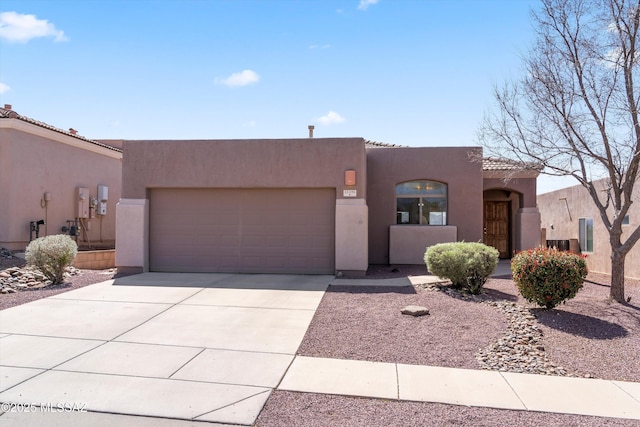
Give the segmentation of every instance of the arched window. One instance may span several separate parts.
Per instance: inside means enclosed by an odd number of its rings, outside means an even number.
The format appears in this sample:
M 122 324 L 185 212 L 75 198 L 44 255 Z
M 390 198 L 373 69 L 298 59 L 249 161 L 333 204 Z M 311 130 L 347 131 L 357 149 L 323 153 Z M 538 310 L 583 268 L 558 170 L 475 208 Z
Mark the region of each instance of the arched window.
M 447 184 L 434 181 L 424 180 L 406 182 L 396 185 L 397 224 L 443 225 L 447 225 Z

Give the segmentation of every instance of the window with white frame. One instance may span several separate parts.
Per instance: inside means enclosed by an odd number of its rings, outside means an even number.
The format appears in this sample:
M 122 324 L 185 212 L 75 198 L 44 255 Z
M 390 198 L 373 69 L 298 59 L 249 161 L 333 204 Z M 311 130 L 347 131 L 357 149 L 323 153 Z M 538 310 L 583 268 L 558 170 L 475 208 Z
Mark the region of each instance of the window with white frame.
M 406 182 L 396 185 L 397 224 L 434 225 L 447 225 L 447 184 L 434 181 L 424 180 Z
M 593 218 L 579 218 L 579 241 L 581 252 L 593 252 Z

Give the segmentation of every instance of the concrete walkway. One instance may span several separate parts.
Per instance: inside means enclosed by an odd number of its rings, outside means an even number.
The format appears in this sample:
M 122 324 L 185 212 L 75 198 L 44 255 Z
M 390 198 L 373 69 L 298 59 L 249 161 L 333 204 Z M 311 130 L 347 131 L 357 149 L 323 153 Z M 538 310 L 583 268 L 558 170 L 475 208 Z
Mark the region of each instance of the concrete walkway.
M 428 402 L 518 410 L 525 410 L 620 418 L 640 419 L 640 383 L 537 375 L 376 362 L 315 358 L 297 356 L 278 388 L 282 390 Z
M 104 282 L 6 310 L 0 311 L 0 400 L 3 412 L 0 422 L 3 426 L 131 425 L 155 427 L 201 425 L 207 422 L 217 425 L 252 425 L 273 389 L 526 410 L 640 419 L 640 383 L 568 378 L 374 362 L 294 356 L 328 285 L 337 281 L 330 276 L 304 276 L 148 273 Z

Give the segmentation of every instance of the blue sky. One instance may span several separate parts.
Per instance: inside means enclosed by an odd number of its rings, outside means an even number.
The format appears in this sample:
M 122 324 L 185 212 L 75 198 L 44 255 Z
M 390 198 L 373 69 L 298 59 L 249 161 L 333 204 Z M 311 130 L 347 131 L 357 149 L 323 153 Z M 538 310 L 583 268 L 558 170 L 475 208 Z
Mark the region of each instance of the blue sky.
M 529 10 L 539 7 L 539 1 L 515 0 L 247 0 L 233 1 L 211 0 L 120 0 L 90 1 L 70 0 L 22 1 L 3 0 L 0 6 L 0 103 L 9 104 L 19 113 L 65 129 L 73 127 L 83 136 L 98 139 L 286 138 L 308 136 L 307 125 L 315 125 L 315 137 L 355 137 L 410 146 L 476 146 L 476 132 L 492 100 L 492 86 L 520 75 L 521 56 L 527 53 L 533 36 Z

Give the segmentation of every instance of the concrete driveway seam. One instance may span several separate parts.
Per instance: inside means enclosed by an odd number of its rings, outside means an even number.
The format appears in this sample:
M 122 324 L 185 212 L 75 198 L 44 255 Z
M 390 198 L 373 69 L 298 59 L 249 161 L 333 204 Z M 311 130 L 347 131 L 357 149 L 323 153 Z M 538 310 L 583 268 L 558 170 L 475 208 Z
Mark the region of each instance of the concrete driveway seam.
M 623 381 L 612 381 L 613 384 L 620 389 L 626 394 L 639 403 L 640 403 L 640 383 L 629 382 Z
M 253 398 L 254 397 L 260 395 L 264 393 L 271 393 L 271 390 L 264 390 L 249 396 L 247 396 L 236 401 L 205 412 L 195 416 L 193 419 L 195 420 L 217 411 L 227 408 L 231 407 L 237 404 Z
M 175 375 L 186 366 L 193 361 L 204 352 L 208 349 L 202 348 L 199 352 L 190 359 L 184 363 L 170 375 L 169 376 L 168 378 L 173 379 L 174 375 Z
M 526 410 L 530 410 L 522 398 L 519 394 L 514 388 L 513 386 L 503 374 L 503 372 L 498 371 L 500 375 L 505 381 L 510 389 L 512 390 L 514 394 L 518 399 Z
M 159 312 L 141 323 L 133 327 L 117 336 L 108 341 L 114 341 L 118 339 L 118 338 L 147 323 L 166 312 L 171 309 L 177 306 L 184 301 L 193 296 L 196 295 L 204 290 L 203 288 L 188 297 L 184 298 L 178 302 L 172 304 L 164 310 Z

